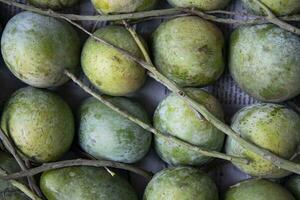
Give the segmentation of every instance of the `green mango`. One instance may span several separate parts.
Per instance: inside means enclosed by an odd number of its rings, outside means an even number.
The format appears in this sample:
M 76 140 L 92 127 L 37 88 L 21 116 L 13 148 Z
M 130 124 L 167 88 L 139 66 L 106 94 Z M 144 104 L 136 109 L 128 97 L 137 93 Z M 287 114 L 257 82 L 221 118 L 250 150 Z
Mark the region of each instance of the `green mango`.
M 41 177 L 40 182 L 40 187 L 42 191 L 48 200 L 122 200 L 137 200 L 136 194 L 130 184 L 122 178 L 117 175 L 113 176 L 103 169 L 91 167 L 68 167 L 66 168 L 60 169 L 44 172 Z
M 7 135 L 11 138 L 20 152 L 30 159 L 36 162 L 48 162 L 57 160 L 68 151 L 72 143 L 74 135 L 74 121 L 72 112 L 70 108 L 62 98 L 51 92 L 30 87 L 25 87 L 16 91 L 5 104 L 1 120 L 1 127 L 5 133 Z
M 144 200 L 218 200 L 218 190 L 216 185 L 211 178 L 200 170 L 188 167 L 180 167 L 176 168 L 171 168 L 163 170 L 156 174 L 153 178 L 148 185 L 144 194 Z
M 174 94 L 171 94 L 161 102 L 155 112 L 153 121 L 156 129 L 167 135 L 171 135 L 197 146 L 214 151 L 221 151 L 224 141 L 225 135 L 199 114 L 182 99 L 178 96 Z M 155 136 L 155 148 L 159 156 L 166 162 L 173 165 L 201 165 L 212 159 L 210 158 L 199 154 L 199 153 L 182 146 L 175 142 L 171 142 L 159 136 Z M 208 93 L 200 89 L 190 88 L 185 91 L 198 102 L 203 105 L 217 117 L 221 120 L 223 120 L 223 110 L 218 100 Z
M 172 5 L 178 7 L 194 7 L 199 9 L 203 11 L 209 11 L 213 10 L 222 9 L 228 5 L 231 0 L 166 0 Z
M 155 64 L 159 71 L 172 80 L 181 86 L 204 86 L 215 82 L 222 74 L 224 70 L 224 60 L 223 53 L 224 41 L 222 33 L 215 25 L 198 17 L 192 16 L 181 17 L 170 20 L 161 24 L 155 32 L 153 36 L 153 51 Z
M 231 127 L 235 131 L 240 134 L 242 138 L 283 158 L 288 159 L 288 160 L 294 156 L 300 143 L 300 118 L 298 114 L 285 106 L 273 104 L 257 104 L 246 107 L 238 112 L 233 118 Z M 271 163 L 255 153 L 243 147 L 236 141 L 229 137 L 227 140 L 225 148 L 227 154 L 239 157 L 244 157 L 250 160 L 250 164 L 233 163 L 242 171 L 255 177 L 278 178 L 289 175 L 289 172 L 280 169 Z
M 79 143 L 83 150 L 84 150 L 93 156 L 100 159 L 105 159 L 127 163 L 135 163 L 144 157 L 149 150 L 151 145 L 152 135 L 144 129 L 114 111 L 94 98 L 89 98 L 80 106 L 79 121 Z M 147 123 L 151 123 L 145 110 L 140 105 L 125 98 L 118 97 L 110 98 L 109 99 L 112 103 Z
M 290 193 L 284 188 L 278 184 L 267 180 L 261 179 L 254 179 L 250 180 L 244 181 L 233 186 L 226 192 L 224 200 L 295 200 L 291 193 Z
M 285 15 L 296 14 L 300 12 L 300 1 L 298 0 L 259 0 L 268 7 L 273 12 L 277 15 Z M 258 14 L 264 14 L 265 12 L 258 3 L 254 0 L 242 0 L 242 1 L 248 9 Z
M 92 2 L 96 10 L 97 10 L 101 13 L 105 14 L 124 13 L 130 13 L 140 11 L 150 10 L 154 8 L 159 0 L 92 0 Z
M 32 86 L 42 88 L 52 87 L 61 85 L 68 81 L 68 77 L 64 75 L 63 70 L 66 69 L 73 73 L 78 72 L 80 52 L 80 40 L 75 30 L 67 23 L 54 18 L 29 12 L 21 12 L 10 19 L 3 32 L 1 40 L 1 50 L 4 61 L 11 72 L 18 78 L 24 82 Z
M 296 200 L 300 200 L 300 176 L 298 175 L 294 175 L 290 177 L 289 177 L 285 184 L 285 187 L 293 194 L 296 199 Z
M 61 9 L 70 7 L 74 5 L 80 1 L 78 0 L 28 0 L 29 2 L 30 3 L 37 7 L 48 9 L 58 10 Z
M 300 50 L 300 37 L 273 25 L 257 25 L 255 26 L 247 26 L 239 28 L 232 33 L 230 44 L 229 66 L 231 74 L 241 88 L 252 96 L 259 100 L 267 102 L 282 102 L 292 98 L 300 94 L 300 58 L 299 54 Z
M 121 53 L 117 50 L 102 43 L 98 42 L 91 37 L 86 41 L 82 51 L 81 60 L 82 67 L 85 74 L 95 87 L 102 91 L 103 93 L 114 96 L 122 96 L 136 91 L 144 84 L 146 77 L 146 71 L 138 64 Z M 133 55 L 142 59 L 143 57 L 142 53 L 130 33 L 122 26 L 109 26 L 98 29 L 94 34 L 94 35 L 128 51 Z

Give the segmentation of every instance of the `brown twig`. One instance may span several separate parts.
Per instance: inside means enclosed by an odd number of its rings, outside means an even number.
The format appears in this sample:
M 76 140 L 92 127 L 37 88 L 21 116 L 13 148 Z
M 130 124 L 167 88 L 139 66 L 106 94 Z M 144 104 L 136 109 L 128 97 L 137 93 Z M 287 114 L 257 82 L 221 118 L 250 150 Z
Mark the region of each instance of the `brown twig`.
M 167 9 L 151 11 L 147 11 L 134 13 L 123 14 L 113 15 L 88 15 L 82 16 L 84 15 L 68 14 L 58 13 L 54 11 L 50 10 L 46 10 L 38 8 L 11 0 L 0 0 L 2 3 L 29 11 L 41 14 L 58 18 L 62 18 L 60 17 L 63 16 L 75 21 L 100 21 L 98 22 L 107 21 L 119 21 L 125 19 L 139 19 L 151 17 L 169 16 L 170 15 L 183 14 L 181 10 L 176 8 Z
M 10 138 L 6 136 L 1 128 L 0 129 L 0 139 L 2 140 L 3 144 L 8 151 L 10 152 L 17 162 L 21 169 L 22 170 L 27 170 L 27 168 L 23 161 L 21 157 L 18 153 L 16 149 L 17 149 L 14 145 L 14 144 L 10 139 Z M 37 186 L 33 177 L 27 177 L 29 185 L 31 185 L 33 190 L 38 196 L 42 198 L 42 194 L 38 186 Z
M 147 51 L 139 37 L 135 30 L 125 21 L 127 20 L 122 20 L 122 22 L 125 27 L 132 36 L 142 53 L 146 62 L 150 65 L 153 65 L 153 63 Z
M 266 5 L 259 0 L 254 0 L 265 12 L 268 15 L 264 18 L 266 19 L 271 23 L 278 26 L 279 27 L 295 34 L 300 35 L 300 29 L 290 24 L 289 24 L 281 19 L 278 18 Z
M 92 96 L 94 97 L 105 105 L 121 115 L 126 118 L 135 123 L 146 130 L 156 135 L 156 136 L 161 138 L 167 142 L 171 143 L 175 142 L 177 145 L 186 147 L 200 154 L 205 156 L 217 158 L 225 160 L 232 162 L 236 162 L 244 164 L 248 164 L 250 162 L 246 159 L 242 158 L 228 155 L 215 151 L 208 150 L 188 143 L 178 138 L 170 136 L 171 135 L 166 135 L 162 133 L 153 127 L 149 124 L 132 115 L 116 106 L 112 103 L 100 95 L 95 92 L 90 88 L 87 86 L 73 74 L 69 71 L 65 71 L 65 74 L 75 83 L 86 92 Z
M 250 14 L 246 12 L 237 12 L 233 11 L 221 10 L 213 10 L 212 11 L 208 11 L 204 12 L 207 14 L 222 15 L 237 16 L 242 16 L 253 17 L 257 17 L 256 15 Z
M 234 139 L 238 142 L 244 147 L 249 149 L 258 154 L 264 158 L 270 161 L 278 167 L 281 167 L 287 170 L 292 171 L 296 173 L 300 173 L 300 165 L 292 162 L 290 160 L 286 160 L 272 153 L 249 142 L 240 137 L 240 135 L 236 133 L 228 126 L 213 115 L 202 105 L 197 102 L 186 94 L 185 94 L 183 90 L 175 84 L 169 81 L 169 80 L 156 70 L 150 59 L 149 55 L 144 54 L 148 54 L 139 38 L 136 33 L 134 29 L 130 28 L 128 24 L 124 22 L 125 25 L 140 48 L 149 64 L 151 67 L 151 69 L 147 69 L 152 72 L 149 75 L 160 82 L 174 92 L 184 100 L 190 104 L 193 108 L 202 114 L 205 118 L 219 129 Z
M 71 20 L 76 21 L 115 21 L 135 19 L 141 19 L 158 18 L 162 18 L 184 14 L 196 15 L 208 20 L 220 23 L 246 25 L 261 24 L 270 22 L 267 17 L 235 12 L 225 11 L 220 10 L 204 12 L 193 8 L 176 8 L 157 10 L 138 12 L 126 14 L 108 15 L 82 15 L 68 14 L 58 13 L 51 10 L 45 10 L 13 1 L 14 0 L 0 0 L 0 2 L 26 10 L 53 17 L 60 18 L 63 16 Z M 279 17 L 278 19 L 286 21 L 300 21 L 300 15 L 289 16 Z M 245 19 L 239 19 L 225 18 L 213 16 L 216 14 L 224 14 L 234 16 L 245 16 Z
M 41 165 L 41 166 L 22 171 L 8 175 L 4 176 L 0 176 L 1 179 L 9 180 L 14 179 L 18 179 L 24 177 L 33 176 L 43 172 L 46 171 L 63 168 L 68 167 L 77 166 L 81 166 L 102 167 L 109 167 L 118 169 L 122 169 L 135 173 L 144 177 L 148 179 L 148 180 L 152 178 L 152 174 L 141 169 L 125 164 L 112 161 L 97 160 L 77 159 L 75 160 L 68 160 L 56 162 L 48 163 Z
M 130 59 L 136 62 L 149 71 L 150 71 L 149 75 L 159 82 L 166 86 L 170 90 L 180 97 L 192 107 L 196 110 L 207 120 L 211 123 L 217 128 L 227 135 L 231 137 L 235 140 L 242 146 L 259 155 L 263 158 L 271 162 L 278 167 L 295 173 L 300 174 L 300 164 L 298 164 L 282 158 L 271 152 L 266 149 L 261 148 L 250 142 L 242 138 L 239 134 L 234 131 L 226 124 L 213 115 L 204 105 L 200 104 L 193 99 L 184 92 L 180 87 L 160 73 L 154 66 L 134 56 L 129 52 L 110 43 L 100 38 L 95 36 L 91 33 L 86 30 L 78 24 L 62 16 L 61 18 L 64 19 L 76 27 L 83 31 L 97 41 L 107 45 L 117 50 Z M 92 95 L 101 101 L 102 98 L 87 87 L 83 84 L 77 81 L 74 75 L 67 71 L 64 73 L 69 76 L 74 82 L 80 85 L 84 90 Z M 225 157 L 225 155 L 218 152 L 213 152 L 203 151 L 203 149 L 198 149 L 198 151 L 205 155 L 205 153 L 208 157 L 210 153 L 211 157 L 221 156 L 218 158 L 224 159 L 228 159 L 233 161 L 234 157 Z M 116 111 L 120 114 L 132 121 L 136 123 L 138 122 L 135 118 L 123 112 L 120 109 L 116 108 L 112 105 L 110 105 L 112 109 Z M 157 130 L 146 124 L 140 121 L 139 125 L 147 130 L 149 129 L 154 134 Z M 176 139 L 184 145 L 188 146 L 192 146 L 185 142 L 174 137 L 169 138 Z M 167 135 L 161 134 L 161 136 L 159 131 L 157 136 L 164 137 Z M 192 147 L 196 150 L 196 146 Z
M 130 59 L 138 63 L 146 69 L 150 71 L 150 76 L 154 78 L 159 82 L 162 83 L 172 91 L 179 96 L 184 100 L 196 110 L 206 119 L 210 122 L 217 128 L 235 140 L 242 146 L 257 154 L 263 158 L 271 162 L 278 167 L 295 173 L 300 174 L 300 165 L 287 160 L 280 157 L 265 149 L 261 148 L 250 142 L 244 139 L 238 134 L 231 129 L 228 125 L 221 121 L 208 111 L 205 106 L 200 104 L 190 97 L 178 86 L 157 71 L 155 67 L 140 59 L 132 55 L 128 52 L 111 44 L 104 40 L 93 35 L 79 25 L 75 23 L 69 19 L 65 16 L 58 13 L 54 13 L 56 14 L 52 16 L 58 17 L 67 21 L 83 31 L 89 35 L 97 41 L 107 45 L 116 49 L 124 55 Z M 0 2 L 7 2 L 7 0 L 0 0 Z M 207 15 L 202 15 L 203 18 L 207 17 Z M 129 119 L 132 117 L 128 116 L 126 117 Z M 264 18 L 268 23 L 268 19 Z M 214 18 L 211 19 L 213 22 Z M 122 114 L 122 111 L 119 112 Z
M 86 152 L 83 151 L 78 148 L 73 149 L 80 155 L 84 157 L 85 158 L 87 158 L 91 160 L 99 160 L 97 159 L 91 155 Z M 115 173 L 111 171 L 108 167 L 104 166 L 106 167 L 104 167 L 106 171 L 110 174 L 112 175 L 110 176 L 115 176 Z
M 33 200 L 42 200 L 42 198 L 41 198 L 35 194 L 25 185 L 18 181 L 14 180 L 10 180 L 10 182 L 13 186 L 17 188 L 27 196 Z
M 18 181 L 14 180 L 10 180 L 10 182 L 13 186 L 17 188 L 27 196 L 31 199 L 34 200 L 42 200 L 42 198 L 41 198 L 34 193 L 25 185 Z
M 27 177 L 30 178 L 30 181 L 27 182 L 29 182 L 29 186 L 33 192 L 34 190 L 38 195 L 39 197 L 43 197 L 43 195 L 39 187 L 38 188 L 38 184 L 37 184 L 35 179 L 33 178 L 35 177 Z M 25 158 L 24 160 L 26 168 L 26 169 L 30 169 L 32 167 L 30 162 L 31 161 Z
M 224 18 L 218 17 L 214 15 L 208 14 L 205 12 L 198 10 L 194 8 L 182 8 L 182 12 L 183 11 L 192 15 L 195 15 L 207 20 L 219 23 L 228 24 L 247 25 L 263 24 L 269 22 L 262 16 L 257 16 L 250 18 L 242 19 Z
M 30 190 L 27 186 L 20 182 L 16 180 L 9 180 L 10 184 L 17 188 L 18 189 L 31 199 L 34 200 L 43 200 L 40 198 Z M 7 172 L 0 168 L 0 175 L 5 176 L 7 176 Z

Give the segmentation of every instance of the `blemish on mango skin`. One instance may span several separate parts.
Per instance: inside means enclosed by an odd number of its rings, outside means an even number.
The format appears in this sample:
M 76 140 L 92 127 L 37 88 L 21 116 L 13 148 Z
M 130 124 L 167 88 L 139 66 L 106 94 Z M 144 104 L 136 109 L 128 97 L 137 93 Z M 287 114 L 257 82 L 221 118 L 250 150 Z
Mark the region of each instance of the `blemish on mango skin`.
M 212 124 L 207 121 L 187 105 L 184 101 L 174 94 L 171 94 L 161 102 L 155 112 L 153 119 L 155 128 L 156 128 L 165 134 L 169 134 L 185 141 L 203 148 L 217 151 L 221 150 L 224 141 L 225 135 L 214 127 Z M 160 137 L 155 137 L 155 149 L 160 157 L 166 162 L 172 165 L 201 165 L 211 160 L 209 157 L 199 155 L 197 152 L 192 151 L 173 142 L 171 143 L 165 139 Z M 221 120 L 223 120 L 223 113 L 222 108 L 218 101 L 213 96 L 202 90 L 194 88 L 187 88 L 186 91 L 198 102 L 205 106 L 217 117 Z
M 256 105 L 248 106 L 238 112 L 233 118 L 232 127 L 236 132 L 240 133 L 243 138 L 283 158 L 290 159 L 295 153 L 300 143 L 300 116 L 292 110 L 280 105 L 274 104 L 258 104 Z M 244 165 L 236 163 L 234 164 L 242 171 L 253 176 L 271 178 L 278 178 L 286 176 L 290 173 L 276 167 L 270 162 L 265 160 L 256 154 L 242 147 L 235 141 L 230 138 L 227 138 L 226 145 L 226 153 L 232 155 L 246 158 L 253 162 L 248 165 Z

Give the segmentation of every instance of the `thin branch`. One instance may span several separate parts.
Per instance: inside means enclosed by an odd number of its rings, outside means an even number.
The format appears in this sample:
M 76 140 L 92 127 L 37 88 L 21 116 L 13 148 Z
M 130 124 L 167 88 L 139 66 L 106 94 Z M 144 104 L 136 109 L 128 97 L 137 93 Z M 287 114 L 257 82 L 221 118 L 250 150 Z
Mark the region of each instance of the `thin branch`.
M 35 6 L 28 5 L 11 0 L 0 0 L 0 2 L 1 2 L 8 5 L 13 6 L 29 11 L 41 14 L 58 18 L 62 18 L 60 17 L 63 16 L 75 21 L 100 21 L 98 22 L 106 21 L 119 21 L 125 19 L 139 19 L 151 17 L 156 17 L 167 16 L 171 15 L 184 14 L 180 9 L 175 8 L 159 10 L 156 10 L 140 12 L 124 14 L 112 15 L 88 15 L 82 16 L 84 15 L 68 14 L 64 14 L 58 13 L 49 9 L 49 10 L 42 9 L 34 7 Z
M 191 16 L 191 15 L 187 13 L 183 13 L 181 14 L 172 15 L 162 16 L 150 17 L 144 18 L 133 20 L 130 21 L 131 24 L 137 24 L 148 21 L 160 19 L 158 20 L 169 20 L 175 18 L 182 17 Z
M 207 11 L 204 13 L 208 14 L 212 14 L 216 15 L 219 14 L 233 16 L 242 16 L 253 17 L 257 17 L 256 15 L 250 14 L 246 12 L 238 12 L 223 10 L 213 10 L 211 11 Z
M 153 63 L 145 47 L 137 33 L 125 20 L 122 20 L 123 24 L 128 31 L 132 36 L 134 40 L 138 46 L 142 53 L 145 59 L 148 64 L 153 65 Z
M 139 64 L 143 67 L 152 73 L 147 73 L 156 80 L 164 85 L 173 92 L 179 96 L 196 110 L 207 120 L 213 124 L 213 125 L 224 133 L 231 137 L 244 147 L 255 153 L 259 155 L 265 159 L 272 162 L 275 166 L 295 173 L 300 174 L 300 164 L 298 164 L 282 158 L 265 149 L 261 148 L 250 142 L 244 139 L 238 134 L 234 131 L 226 124 L 217 118 L 212 114 L 208 111 L 206 107 L 200 104 L 190 97 L 178 86 L 163 75 L 152 65 L 140 59 L 135 57 L 125 50 L 115 46 L 102 39 L 95 36 L 87 31 L 79 25 L 67 19 L 70 23 L 78 27 L 89 35 L 97 41 L 105 44 L 116 49 L 122 53 L 126 56 Z
M 11 184 L 12 185 L 18 189 L 31 199 L 34 200 L 43 200 L 40 198 L 31 191 L 27 186 L 20 182 L 15 180 L 9 180 L 9 181 Z M 7 172 L 2 169 L 0 169 L 0 174 L 3 176 L 7 176 Z
M 180 87 L 163 75 L 157 70 L 155 66 L 133 56 L 128 52 L 123 49 L 115 48 L 126 56 L 131 59 L 138 63 L 143 67 L 149 71 L 150 71 L 149 75 L 159 82 L 166 86 L 170 90 L 179 96 L 197 111 L 207 120 L 211 123 L 217 128 L 227 135 L 231 137 L 235 140 L 242 146 L 259 155 L 265 159 L 272 162 L 275 166 L 295 173 L 300 174 L 300 164 L 298 164 L 282 158 L 271 152 L 266 149 L 260 147 L 246 140 L 234 131 L 226 124 L 213 115 L 204 105 L 200 104 L 193 99 L 184 92 Z M 91 34 L 95 40 L 101 42 L 102 39 L 98 38 Z M 114 45 L 109 44 L 110 47 Z
M 251 25 L 268 23 L 268 19 L 267 21 L 263 16 L 257 16 L 250 18 L 242 19 L 224 18 L 218 17 L 214 15 L 210 14 L 207 14 L 206 12 L 198 10 L 194 8 L 182 8 L 182 12 L 183 11 L 192 15 L 195 15 L 207 20 L 219 23 L 228 24 L 247 25 Z
M 181 146 L 186 147 L 202 155 L 226 160 L 232 162 L 236 162 L 246 164 L 250 163 L 249 162 L 249 161 L 243 158 L 231 156 L 215 151 L 210 151 L 188 143 L 182 140 L 172 136 L 163 134 L 149 124 L 144 122 L 138 118 L 137 118 L 125 111 L 119 108 L 109 101 L 100 95 L 96 93 L 77 78 L 70 72 L 65 70 L 65 74 L 75 83 L 86 92 L 110 108 L 124 117 L 135 123 L 146 130 L 152 133 L 161 138 L 167 142 L 171 143 L 175 142 L 177 145 Z
M 18 181 L 14 180 L 10 180 L 10 182 L 13 186 L 17 188 L 21 191 L 27 196 L 33 200 L 42 200 L 42 198 L 41 198 L 35 194 L 25 185 Z
M 135 30 L 131 27 L 129 25 L 126 21 L 123 21 L 123 23 L 126 28 L 131 34 L 133 38 L 139 47 L 143 54 L 147 62 L 148 63 L 154 67 L 149 55 L 143 44 L 140 39 Z M 293 160 L 294 158 L 294 156 L 291 156 L 293 157 L 289 160 Z M 161 81 L 162 83 L 164 82 L 162 81 Z M 155 79 L 155 74 L 154 77 Z
M 157 71 L 155 67 L 140 59 L 134 56 L 125 50 L 117 47 L 109 43 L 108 42 L 93 35 L 79 25 L 75 23 L 71 20 L 64 16 L 56 12 L 56 16 L 69 22 L 83 31 L 89 35 L 97 41 L 107 45 L 116 49 L 123 54 L 134 61 L 138 63 L 143 67 L 150 71 L 149 75 L 156 79 L 158 82 L 162 83 L 172 91 L 183 99 L 196 110 L 206 119 L 210 122 L 217 128 L 235 140 L 242 146 L 247 149 L 257 154 L 263 158 L 267 160 L 272 162 L 275 166 L 295 173 L 300 174 L 300 165 L 282 158 L 265 149 L 261 148 L 250 142 L 244 139 L 238 134 L 231 129 L 231 128 L 208 111 L 206 107 L 200 104 L 187 95 L 181 88 Z M 72 76 L 73 75 L 66 71 L 66 75 Z M 133 117 L 125 115 L 123 116 L 127 116 L 128 120 Z M 2 2 L 7 2 L 7 0 L 0 0 Z M 122 111 L 118 109 L 115 110 L 119 110 L 119 113 L 122 114 Z M 206 151 L 203 153 L 212 153 Z
M 202 115 L 203 117 L 211 123 L 217 128 L 227 135 L 231 137 L 235 140 L 242 146 L 247 149 L 259 155 L 265 159 L 272 162 L 275 166 L 295 173 L 300 174 L 300 164 L 295 163 L 284 159 L 263 148 L 259 147 L 252 143 L 244 139 L 238 134 L 234 131 L 226 124 L 222 121 L 217 118 L 204 106 L 200 104 L 190 97 L 178 86 L 173 82 L 163 75 L 152 65 L 134 56 L 129 52 L 110 43 L 94 35 L 86 30 L 78 24 L 64 17 L 61 17 L 76 27 L 83 31 L 97 41 L 107 45 L 114 48 L 127 57 L 132 60 L 136 62 L 149 71 L 150 71 L 149 75 L 159 82 L 166 86 L 170 90 L 179 96 Z M 102 97 L 96 94 L 91 90 L 83 84 L 78 81 L 74 75 L 67 71 L 64 73 L 69 76 L 74 82 L 80 85 L 81 84 L 81 88 L 95 97 L 101 101 Z M 229 159 L 223 155 L 218 152 L 209 152 L 198 149 L 204 156 L 206 154 L 211 157 L 222 156 L 218 158 L 225 159 Z M 134 122 L 138 123 L 138 121 L 131 118 L 133 117 L 125 113 L 121 110 L 117 108 L 116 111 L 129 119 Z M 147 127 L 153 134 L 156 130 L 144 123 L 139 120 L 141 122 L 139 125 L 147 130 Z M 180 140 L 182 142 L 186 145 L 190 144 Z M 111 107 L 114 111 L 114 107 L 111 103 Z M 162 134 L 161 137 L 166 135 Z M 230 158 L 231 161 L 234 158 Z
M 51 10 L 46 10 L 34 7 L 34 6 L 27 5 L 10 0 L 0 0 L 0 2 L 8 5 L 17 7 L 25 10 L 30 11 L 41 14 L 58 18 L 62 16 L 74 21 L 100 21 L 98 22 L 107 21 L 115 21 L 135 19 L 144 19 L 149 20 L 149 18 L 162 18 L 184 14 L 188 13 L 193 15 L 197 15 L 207 20 L 208 20 L 220 23 L 231 24 L 249 25 L 254 24 L 261 24 L 270 22 L 266 17 L 262 16 L 253 15 L 249 14 L 218 10 L 214 11 L 203 12 L 192 8 L 190 9 L 175 8 L 138 12 L 126 14 L 108 15 L 84 15 L 68 14 L 58 13 Z M 279 17 L 280 20 L 289 21 L 300 21 L 300 16 L 298 15 Z M 216 14 L 224 14 L 234 16 L 245 16 L 245 19 L 238 19 L 224 18 L 213 16 Z M 247 18 L 250 17 L 250 19 Z
M 27 168 L 22 159 L 18 153 L 14 144 L 10 139 L 10 138 L 6 136 L 1 128 L 0 129 L 0 139 L 2 140 L 3 144 L 5 147 L 12 155 L 17 162 L 21 169 L 22 170 L 27 170 Z M 40 197 L 42 197 L 42 194 L 38 186 L 37 186 L 33 177 L 27 177 L 29 185 L 31 185 L 34 192 Z
M 144 177 L 148 179 L 148 180 L 152 178 L 152 174 L 136 167 L 131 166 L 127 164 L 120 163 L 112 161 L 97 160 L 77 159 L 75 160 L 68 160 L 56 162 L 48 163 L 46 163 L 38 167 L 33 168 L 8 175 L 4 176 L 0 176 L 1 179 L 8 180 L 17 179 L 29 176 L 33 176 L 41 173 L 46 171 L 63 168 L 67 167 L 80 166 L 102 167 L 109 167 L 118 169 L 122 169 L 135 173 Z
M 2 140 L 3 144 L 5 147 L 12 155 L 15 159 L 22 170 L 25 169 L 26 169 L 26 167 L 22 159 L 18 153 L 17 154 L 16 148 L 13 144 L 13 143 L 10 139 L 10 138 L 5 135 L 1 127 L 0 128 L 0 139 Z
M 142 53 L 144 57 L 144 58 L 148 64 L 153 65 L 152 61 L 147 51 L 139 37 L 136 32 L 126 21 L 127 20 L 124 20 L 122 21 L 125 27 L 129 32 L 132 36 Z
M 267 15 L 266 19 L 271 23 L 278 26 L 279 27 L 295 34 L 300 35 L 300 29 L 292 25 L 287 23 L 281 19 L 278 18 L 266 5 L 259 0 L 254 0 L 265 12 Z
M 27 177 L 31 180 L 27 181 L 29 182 L 29 186 L 31 189 L 31 190 L 36 192 L 39 197 L 43 197 L 43 195 L 39 187 L 38 188 L 38 184 L 37 184 L 35 179 L 33 178 L 35 177 Z M 29 161 L 26 157 L 24 160 L 26 168 L 27 169 L 31 168 L 31 166 L 30 159 Z
M 290 161 L 291 160 L 286 160 L 272 153 L 265 149 L 259 147 L 241 138 L 239 134 L 235 133 L 231 128 L 221 121 L 212 114 L 202 105 L 197 102 L 186 94 L 185 94 L 183 90 L 175 84 L 171 82 L 165 77 L 160 73 L 159 73 L 153 65 L 152 62 L 147 62 L 151 65 L 151 70 L 149 69 L 147 70 L 151 71 L 150 76 L 157 80 L 164 85 L 174 92 L 184 100 L 190 104 L 193 108 L 202 114 L 205 118 L 219 129 L 234 139 L 238 142 L 244 147 L 249 149 L 258 154 L 264 158 L 270 161 L 278 167 L 282 167 L 284 169 L 292 171 L 299 174 L 300 172 L 300 165 Z M 144 47 L 139 38 L 133 29 L 129 27 L 125 22 L 126 27 L 132 35 L 134 39 L 144 54 L 147 53 L 144 48 Z M 144 55 L 146 57 L 150 58 L 148 55 Z M 172 84 L 165 84 L 168 82 Z
M 91 155 L 86 152 L 84 152 L 78 148 L 73 149 L 77 152 L 77 153 L 85 158 L 87 158 L 91 160 L 99 160 L 97 159 Z M 107 172 L 112 176 L 115 176 L 115 173 L 109 169 L 109 168 L 105 166 L 106 167 L 104 167 Z

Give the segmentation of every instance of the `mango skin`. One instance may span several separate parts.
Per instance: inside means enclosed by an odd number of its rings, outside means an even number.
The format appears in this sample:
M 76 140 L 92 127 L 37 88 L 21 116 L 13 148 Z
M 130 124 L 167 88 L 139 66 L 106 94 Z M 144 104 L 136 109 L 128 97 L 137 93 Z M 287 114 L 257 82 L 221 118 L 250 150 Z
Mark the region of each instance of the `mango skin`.
M 78 0 L 28 0 L 30 3 L 37 7 L 48 9 L 59 10 L 61 9 L 70 7 L 74 5 L 80 1 Z
M 245 139 L 285 159 L 289 159 L 296 153 L 300 140 L 300 118 L 298 114 L 292 110 L 283 106 L 274 104 L 257 104 L 255 105 L 249 106 L 242 109 L 234 116 L 231 127 Z M 248 165 L 234 163 L 240 170 L 250 175 L 258 177 L 274 178 L 278 178 L 289 175 L 289 173 L 276 167 L 270 162 L 265 160 L 256 154 L 244 148 L 231 138 L 227 138 L 225 149 L 227 154 L 246 158 L 253 162 Z
M 24 82 L 32 86 L 42 88 L 52 87 L 61 85 L 68 81 L 68 79 L 63 73 L 64 68 L 74 73 L 78 71 L 80 52 L 80 43 L 79 38 L 75 30 L 68 24 L 53 18 L 29 12 L 22 12 L 22 13 L 15 15 L 7 24 L 3 32 L 1 42 L 1 50 L 3 58 L 7 66 L 15 76 Z
M 151 134 L 142 128 L 112 110 L 94 98 L 89 98 L 80 107 L 79 119 L 80 123 L 79 128 L 79 143 L 83 150 L 84 150 L 93 156 L 99 159 L 105 159 L 127 163 L 135 163 L 144 157 L 150 149 L 152 138 Z M 114 104 L 145 122 L 150 124 L 150 121 L 145 110 L 140 105 L 125 98 L 117 97 L 108 99 Z
M 218 190 L 215 184 L 211 178 L 200 170 L 188 167 L 180 167 L 176 168 L 171 168 L 163 170 L 156 174 L 153 178 L 148 185 L 144 194 L 144 200 L 218 200 Z
M 153 53 L 156 66 L 160 72 L 181 86 L 204 86 L 213 83 L 220 77 L 224 70 L 224 60 L 222 51 L 224 46 L 224 41 L 222 33 L 215 25 L 198 17 L 180 17 L 168 21 L 161 24 L 155 32 L 153 36 Z
M 159 0 L 92 0 L 92 2 L 96 10 L 101 13 L 105 14 L 124 13 L 129 13 L 141 11 L 149 10 L 153 9 L 156 5 L 158 1 Z
M 300 38 L 297 36 L 280 28 L 278 28 L 272 25 L 258 25 L 239 28 L 232 33 L 230 44 L 229 67 L 233 77 L 241 88 L 252 96 L 259 100 L 267 102 L 281 102 L 294 97 L 300 94 L 300 59 L 299 55 L 300 47 Z
M 178 7 L 194 7 L 199 9 L 203 11 L 209 11 L 218 9 L 222 9 L 228 5 L 231 0 L 166 0 L 172 5 Z
M 29 200 L 26 195 L 10 184 L 10 182 L 6 180 L 0 179 L 0 197 L 1 199 L 10 200 Z M 13 173 L 21 171 L 17 163 L 14 159 L 14 158 L 7 154 L 3 152 L 0 152 L 0 165 L 1 169 L 2 169 L 8 173 Z
M 197 146 L 211 150 L 220 151 L 223 146 L 225 135 L 217 129 L 210 123 L 200 115 L 193 110 L 190 106 L 179 97 L 174 94 L 171 94 L 161 102 L 155 112 L 153 119 L 155 128 L 165 134 L 169 134 Z M 155 136 L 155 149 L 159 156 L 166 162 L 172 165 L 201 165 L 211 160 L 209 157 L 203 156 L 198 153 L 188 149 L 188 148 L 180 146 L 174 142 L 170 142 L 160 137 Z M 217 99 L 216 99 L 211 95 L 204 91 L 194 88 L 190 88 L 185 91 L 196 100 L 203 105 L 219 119 L 223 120 L 223 111 L 221 106 Z
M 293 194 L 296 199 L 296 200 L 300 200 L 300 176 L 298 175 L 294 175 L 290 177 L 285 184 L 285 187 Z
M 300 1 L 298 0 L 261 0 L 261 2 L 265 4 L 268 8 L 270 8 L 272 12 L 273 12 L 277 15 L 281 15 L 298 14 L 300 11 Z M 263 14 L 264 12 L 257 3 L 253 0 L 242 0 L 242 1 L 248 9 L 258 14 Z
M 224 200 L 295 200 L 291 193 L 290 193 L 284 188 L 278 184 L 267 180 L 261 179 L 253 179 L 251 180 L 243 181 L 243 182 L 236 184 L 238 185 L 233 186 L 226 192 Z
M 114 96 L 122 96 L 136 91 L 144 84 L 146 76 L 145 70 L 135 62 L 125 56 L 117 50 L 104 44 L 98 42 L 90 37 L 86 42 L 83 48 L 81 58 L 82 67 L 85 74 L 95 87 L 99 89 L 103 93 Z M 124 27 L 118 26 L 107 26 L 96 31 L 94 35 L 128 51 L 137 57 L 142 58 L 142 53 L 129 32 Z
M 44 172 L 41 177 L 40 182 L 40 187 L 43 193 L 48 200 L 114 200 L 137 200 L 136 194 L 130 184 L 122 178 L 117 175 L 111 176 L 108 172 L 101 168 L 87 167 L 68 167 L 65 168 Z
M 33 161 L 41 163 L 45 162 L 56 161 L 65 153 L 69 150 L 74 136 L 74 121 L 72 111 L 65 101 L 55 94 L 48 91 L 30 87 L 26 87 L 18 90 L 12 95 L 5 105 L 1 120 L 1 127 L 7 136 L 8 135 L 12 139 L 20 152 Z

